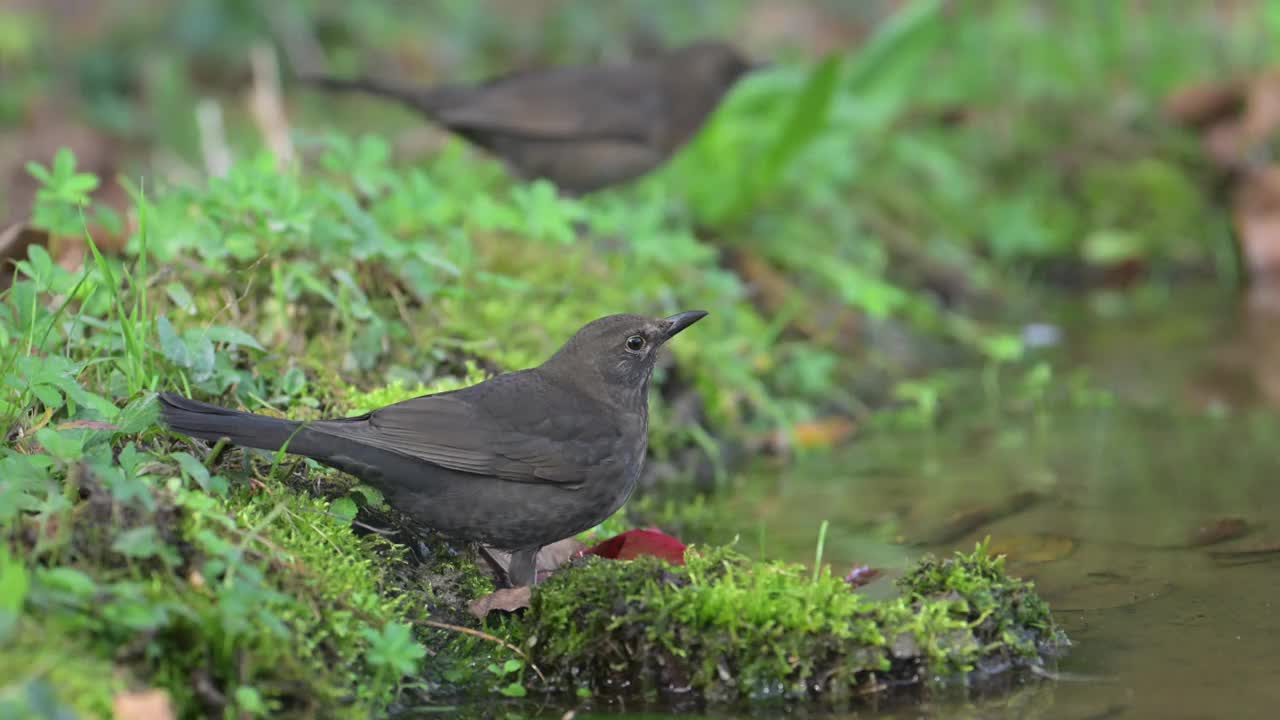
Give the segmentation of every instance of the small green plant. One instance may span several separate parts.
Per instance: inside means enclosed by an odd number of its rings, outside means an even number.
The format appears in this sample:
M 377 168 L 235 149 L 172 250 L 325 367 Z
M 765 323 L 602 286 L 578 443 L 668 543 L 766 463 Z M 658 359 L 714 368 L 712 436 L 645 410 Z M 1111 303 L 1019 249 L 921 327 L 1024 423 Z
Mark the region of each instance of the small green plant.
M 380 629 L 364 628 L 362 632 L 369 643 L 367 658 L 378 674 L 393 678 L 414 674 L 417 669 L 419 661 L 426 655 L 426 649 L 413 638 L 411 627 L 404 623 L 389 622 Z
M 487 670 L 500 684 L 496 691 L 505 696 L 515 698 L 524 697 L 528 694 L 521 678 L 525 665 L 523 661 L 513 658 L 506 661 L 500 665 L 496 663 L 491 663 L 487 666 Z
M 51 167 L 46 168 L 38 163 L 29 163 L 26 169 L 42 184 L 37 193 L 32 221 L 35 226 L 60 236 L 78 236 L 83 228 L 83 213 L 91 204 L 90 195 L 99 185 L 99 178 L 91 174 L 77 172 L 75 155 L 70 149 L 62 148 L 56 153 Z

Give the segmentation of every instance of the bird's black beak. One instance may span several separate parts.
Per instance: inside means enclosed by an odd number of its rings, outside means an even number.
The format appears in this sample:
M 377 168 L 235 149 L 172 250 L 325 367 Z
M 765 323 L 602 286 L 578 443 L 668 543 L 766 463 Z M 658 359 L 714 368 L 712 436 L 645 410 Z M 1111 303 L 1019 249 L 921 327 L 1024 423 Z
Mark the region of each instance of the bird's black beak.
M 664 322 L 668 324 L 664 340 L 665 341 L 670 339 L 708 314 L 707 311 L 688 311 L 680 313 L 664 318 Z

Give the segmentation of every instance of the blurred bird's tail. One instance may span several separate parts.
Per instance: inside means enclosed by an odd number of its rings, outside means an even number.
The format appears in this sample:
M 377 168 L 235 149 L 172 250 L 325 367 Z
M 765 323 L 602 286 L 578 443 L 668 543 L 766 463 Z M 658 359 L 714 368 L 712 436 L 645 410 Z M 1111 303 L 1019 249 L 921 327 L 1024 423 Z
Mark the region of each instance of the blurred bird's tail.
M 411 89 L 367 78 L 347 79 L 318 74 L 303 73 L 298 76 L 300 81 L 325 90 L 341 92 L 361 92 L 395 100 L 426 114 L 433 115 L 441 105 L 441 89 Z
M 305 428 L 303 423 L 233 410 L 190 399 L 171 393 L 159 393 L 158 398 L 163 421 L 171 430 L 189 436 L 211 441 L 226 437 L 236 445 L 274 451 L 285 446 L 287 452 L 312 457 L 321 458 L 329 453 L 323 438 Z

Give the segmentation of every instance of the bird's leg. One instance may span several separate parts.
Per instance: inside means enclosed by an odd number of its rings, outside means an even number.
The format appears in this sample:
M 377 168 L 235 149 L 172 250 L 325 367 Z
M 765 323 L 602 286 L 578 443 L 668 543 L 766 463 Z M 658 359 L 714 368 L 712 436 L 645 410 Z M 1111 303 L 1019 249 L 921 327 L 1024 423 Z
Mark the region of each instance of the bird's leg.
M 509 584 L 513 587 L 520 587 L 534 584 L 536 580 L 536 558 L 539 548 L 535 547 L 512 551 L 510 561 L 506 573 Z

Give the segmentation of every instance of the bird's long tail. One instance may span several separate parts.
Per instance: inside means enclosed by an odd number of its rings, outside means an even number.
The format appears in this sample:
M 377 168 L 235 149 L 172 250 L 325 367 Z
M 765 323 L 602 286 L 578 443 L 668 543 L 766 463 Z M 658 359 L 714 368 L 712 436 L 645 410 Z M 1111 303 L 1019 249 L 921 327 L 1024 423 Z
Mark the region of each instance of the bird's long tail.
M 297 77 L 303 82 L 325 90 L 341 92 L 360 92 L 395 100 L 419 111 L 433 116 L 440 107 L 448 103 L 449 90 L 445 88 L 413 89 L 368 78 L 358 78 L 348 79 L 319 74 L 302 73 Z
M 333 448 L 324 440 L 325 436 L 306 429 L 300 422 L 242 412 L 190 399 L 171 393 L 159 393 L 158 398 L 162 417 L 166 425 L 175 432 L 202 439 L 212 441 L 225 437 L 236 445 L 274 451 L 285 446 L 287 452 L 317 458 L 324 458 Z

